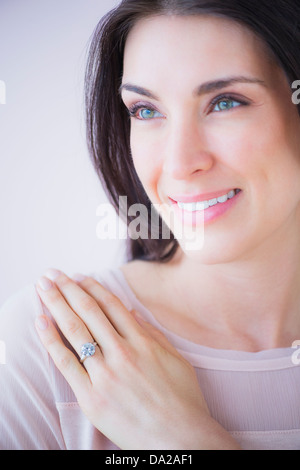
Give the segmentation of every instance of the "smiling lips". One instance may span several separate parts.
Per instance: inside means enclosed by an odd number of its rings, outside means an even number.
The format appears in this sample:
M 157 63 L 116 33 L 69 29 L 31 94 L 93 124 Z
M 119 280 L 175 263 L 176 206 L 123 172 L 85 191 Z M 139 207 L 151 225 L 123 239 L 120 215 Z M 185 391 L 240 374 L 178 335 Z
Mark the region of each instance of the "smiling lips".
M 190 212 L 202 211 L 207 209 L 218 204 L 223 204 L 229 199 L 231 199 L 242 190 L 239 189 L 232 189 L 224 194 L 219 195 L 221 196 L 211 198 L 206 200 L 196 201 L 187 201 L 193 197 L 183 197 L 183 196 L 176 198 L 178 200 L 172 199 L 173 203 L 177 202 L 179 208 L 184 210 Z M 193 198 L 195 199 L 195 195 Z

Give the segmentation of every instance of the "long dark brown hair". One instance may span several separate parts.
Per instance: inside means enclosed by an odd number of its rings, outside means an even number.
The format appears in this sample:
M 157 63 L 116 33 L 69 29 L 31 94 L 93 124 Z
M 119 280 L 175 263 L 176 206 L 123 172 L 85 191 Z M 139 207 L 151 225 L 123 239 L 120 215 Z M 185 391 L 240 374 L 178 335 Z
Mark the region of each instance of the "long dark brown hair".
M 300 0 L 123 0 L 118 6 L 103 17 L 95 29 L 90 44 L 85 79 L 85 99 L 88 149 L 94 166 L 109 200 L 115 208 L 119 216 L 129 225 L 133 218 L 119 210 L 119 196 L 127 196 L 127 208 L 136 203 L 142 204 L 148 208 L 148 227 L 150 227 L 151 207 L 151 203 L 136 173 L 130 151 L 130 122 L 127 111 L 120 97 L 119 89 L 122 79 L 124 46 L 128 33 L 137 21 L 148 16 L 169 14 L 178 15 L 198 15 L 205 14 L 232 19 L 252 30 L 266 45 L 272 56 L 283 69 L 290 84 L 300 79 Z M 146 238 L 128 239 L 127 260 L 140 259 L 165 262 L 173 257 L 178 247 L 178 243 L 171 232 L 169 239 L 162 238 L 164 222 L 159 217 L 158 239 L 151 238 L 150 228 Z M 300 104 L 298 110 L 300 116 Z

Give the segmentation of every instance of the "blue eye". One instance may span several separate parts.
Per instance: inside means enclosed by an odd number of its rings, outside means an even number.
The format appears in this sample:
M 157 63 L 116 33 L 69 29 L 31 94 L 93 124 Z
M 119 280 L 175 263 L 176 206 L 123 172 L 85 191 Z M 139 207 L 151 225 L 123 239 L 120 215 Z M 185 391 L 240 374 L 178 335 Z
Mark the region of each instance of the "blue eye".
M 154 109 L 149 107 L 143 107 L 139 105 L 134 105 L 130 110 L 129 108 L 129 113 L 131 117 L 141 120 L 150 120 L 163 117 L 163 115 Z
M 151 109 L 143 108 L 144 109 L 140 109 L 140 111 L 138 113 L 138 117 L 145 120 L 150 119 L 154 119 L 152 118 L 157 117 L 158 112 Z
M 230 98 L 220 98 L 215 104 L 214 102 L 215 105 L 213 109 L 213 111 L 218 112 L 223 111 L 227 111 L 233 108 L 243 105 L 244 104 L 240 102 Z

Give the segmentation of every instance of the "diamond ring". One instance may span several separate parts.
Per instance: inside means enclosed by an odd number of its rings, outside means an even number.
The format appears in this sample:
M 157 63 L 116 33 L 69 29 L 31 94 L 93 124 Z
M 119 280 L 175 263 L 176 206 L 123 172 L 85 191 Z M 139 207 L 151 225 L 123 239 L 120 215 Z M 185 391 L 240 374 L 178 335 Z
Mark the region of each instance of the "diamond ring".
M 97 343 L 95 342 L 91 343 L 89 342 L 82 345 L 80 353 L 81 353 L 80 359 L 80 363 L 83 363 L 85 359 L 94 355 L 96 351 L 96 347 Z

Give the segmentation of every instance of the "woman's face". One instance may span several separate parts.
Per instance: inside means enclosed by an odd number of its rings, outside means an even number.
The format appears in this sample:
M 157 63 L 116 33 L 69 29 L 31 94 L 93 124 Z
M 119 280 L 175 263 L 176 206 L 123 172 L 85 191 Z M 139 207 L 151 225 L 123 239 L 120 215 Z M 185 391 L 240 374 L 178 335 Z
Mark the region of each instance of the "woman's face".
M 170 222 L 170 214 L 175 213 L 175 219 L 187 227 L 197 229 L 204 224 L 204 246 L 199 252 L 192 251 L 186 254 L 208 263 L 217 263 L 247 255 L 280 230 L 300 227 L 300 121 L 296 106 L 292 102 L 290 89 L 284 74 L 269 57 L 260 41 L 249 31 L 229 20 L 211 17 L 160 16 L 141 20 L 133 27 L 126 41 L 121 96 L 131 115 L 131 151 L 136 171 L 152 203 L 160 205 L 161 215 L 171 228 L 185 252 L 184 237 L 177 237 L 175 225 Z

